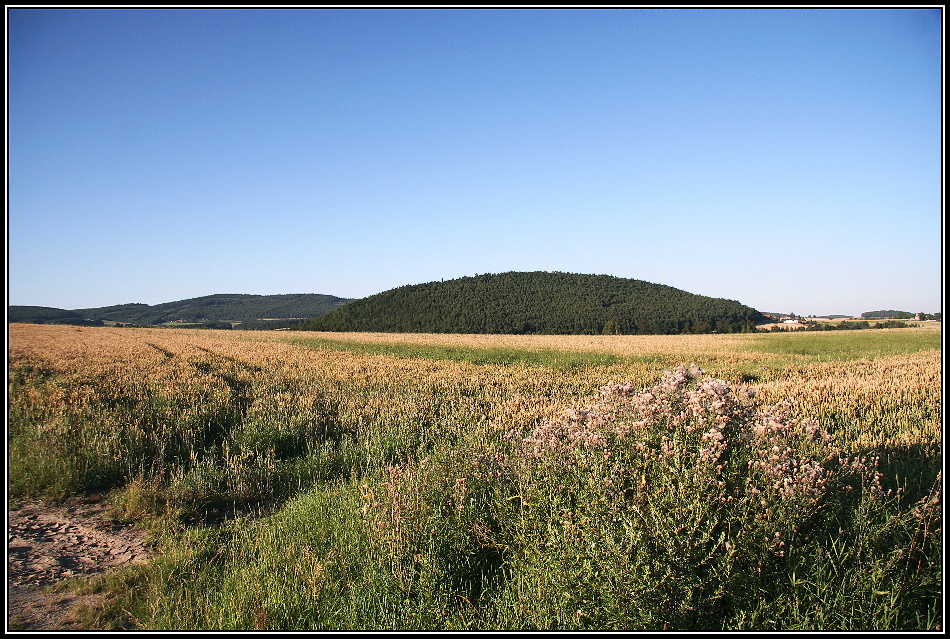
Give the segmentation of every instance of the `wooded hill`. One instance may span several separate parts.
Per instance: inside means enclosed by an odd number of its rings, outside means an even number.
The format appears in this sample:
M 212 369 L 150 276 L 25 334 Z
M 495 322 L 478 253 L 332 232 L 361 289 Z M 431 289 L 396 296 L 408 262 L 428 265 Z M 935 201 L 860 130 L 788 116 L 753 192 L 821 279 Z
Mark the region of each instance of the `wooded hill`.
M 508 272 L 400 287 L 346 304 L 327 314 L 297 325 L 295 329 L 332 331 L 534 334 L 657 334 L 753 331 L 755 323 L 764 319 L 758 311 L 735 301 L 692 294 L 669 286 L 618 277 L 557 272 Z
M 890 310 L 878 310 L 874 311 L 865 312 L 861 314 L 862 319 L 868 320 L 875 319 L 914 319 L 916 316 L 923 320 L 942 320 L 942 313 L 936 313 L 932 314 L 920 312 L 914 313 L 904 311 Z
M 73 311 L 53 307 L 33 306 L 8 306 L 8 321 L 13 322 L 36 323 L 83 323 L 84 319 L 82 315 Z
M 238 294 L 218 294 L 154 305 L 136 303 L 104 307 L 69 310 L 30 306 L 8 306 L 8 322 L 58 323 L 99 323 L 106 321 L 147 326 L 176 322 L 220 326 L 220 322 L 241 322 L 240 328 L 255 328 L 288 326 L 304 318 L 313 318 L 329 312 L 351 300 L 330 295 L 316 294 L 256 295 Z M 263 319 L 274 320 L 288 320 L 283 322 L 258 322 Z

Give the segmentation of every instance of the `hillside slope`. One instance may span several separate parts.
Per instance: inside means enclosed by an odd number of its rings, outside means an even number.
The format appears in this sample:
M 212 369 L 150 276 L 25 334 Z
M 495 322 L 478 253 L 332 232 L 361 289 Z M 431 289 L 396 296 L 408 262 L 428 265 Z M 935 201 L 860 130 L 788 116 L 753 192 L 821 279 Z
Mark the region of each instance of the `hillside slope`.
M 153 305 L 135 303 L 104 307 L 69 310 L 35 307 L 8 306 L 8 321 L 35 322 L 55 322 L 80 319 L 151 325 L 180 321 L 186 323 L 211 323 L 225 321 L 241 321 L 243 327 L 261 319 L 290 319 L 313 318 L 329 312 L 351 300 L 330 295 L 318 294 L 254 295 L 242 294 L 218 294 Z
M 73 311 L 51 307 L 35 306 L 8 306 L 8 322 L 35 323 L 81 323 L 84 319 L 82 315 Z
M 618 277 L 554 272 L 508 272 L 400 287 L 349 303 L 327 314 L 295 326 L 303 330 L 399 332 L 534 334 L 656 334 L 694 332 L 737 332 L 751 329 L 762 318 L 759 312 L 735 301 L 692 294 L 669 286 Z

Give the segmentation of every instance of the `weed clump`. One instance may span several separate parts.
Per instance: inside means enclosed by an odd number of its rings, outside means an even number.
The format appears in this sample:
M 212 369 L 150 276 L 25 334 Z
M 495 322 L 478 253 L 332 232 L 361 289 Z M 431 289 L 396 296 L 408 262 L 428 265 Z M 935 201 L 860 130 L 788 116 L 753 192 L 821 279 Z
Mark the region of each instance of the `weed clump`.
M 491 610 L 497 625 L 521 628 L 682 629 L 860 627 L 866 618 L 856 608 L 881 618 L 884 605 L 892 628 L 924 627 L 940 603 L 939 535 L 941 500 L 939 489 L 910 497 L 902 487 L 886 487 L 877 455 L 844 455 L 813 419 L 793 419 L 791 402 L 757 408 L 752 389 L 733 387 L 695 367 L 678 366 L 653 387 L 639 392 L 630 384 L 607 384 L 592 405 L 567 409 L 559 418 L 542 422 L 528 432 L 511 431 L 497 441 L 467 452 L 457 450 L 413 466 L 392 467 L 378 489 L 365 488 L 363 513 L 402 588 L 411 593 L 425 583 L 440 583 L 441 599 L 466 601 L 474 610 Z

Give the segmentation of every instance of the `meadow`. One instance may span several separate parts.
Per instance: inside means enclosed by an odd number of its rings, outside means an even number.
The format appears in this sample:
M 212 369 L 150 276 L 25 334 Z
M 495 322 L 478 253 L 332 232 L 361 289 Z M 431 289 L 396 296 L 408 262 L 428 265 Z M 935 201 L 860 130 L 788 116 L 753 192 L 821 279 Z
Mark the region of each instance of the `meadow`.
M 531 336 L 219 331 L 9 324 L 8 498 L 58 500 L 89 491 L 107 491 L 116 518 L 147 528 L 157 559 L 72 586 L 78 591 L 104 593 L 104 604 L 83 611 L 84 627 L 191 630 L 934 630 L 942 628 L 942 367 L 940 326 L 818 333 L 633 336 Z

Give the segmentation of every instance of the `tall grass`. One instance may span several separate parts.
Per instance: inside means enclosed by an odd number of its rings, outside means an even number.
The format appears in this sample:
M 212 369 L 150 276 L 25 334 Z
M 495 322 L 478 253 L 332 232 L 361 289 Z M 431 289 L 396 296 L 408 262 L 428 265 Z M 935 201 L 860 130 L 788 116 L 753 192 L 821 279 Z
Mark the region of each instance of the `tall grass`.
M 561 369 L 568 369 L 584 366 L 601 366 L 620 363 L 621 357 L 612 353 L 593 351 L 566 351 L 549 348 L 523 349 L 508 347 L 495 347 L 398 342 L 335 340 L 327 338 L 296 339 L 299 344 L 312 348 L 329 349 L 362 354 L 377 354 L 436 360 L 467 362 L 475 364 L 505 365 L 524 364 Z
M 924 350 L 941 348 L 941 331 L 928 327 L 923 330 L 891 329 L 842 331 L 836 334 L 825 332 L 790 332 L 766 335 L 757 335 L 749 347 L 754 351 L 777 354 L 799 355 L 823 361 L 843 361 L 884 356 L 908 354 Z
M 942 625 L 942 409 L 940 353 L 923 330 L 899 348 L 888 336 L 833 355 L 836 342 L 806 342 L 825 356 L 783 352 L 789 335 L 605 337 L 553 341 L 474 338 L 347 336 L 336 342 L 300 344 L 303 335 L 10 325 L 9 486 L 11 497 L 56 499 L 85 490 L 109 490 L 118 515 L 149 526 L 161 551 L 152 565 L 104 577 L 93 586 L 110 592 L 106 605 L 86 615 L 89 626 L 155 629 L 679 629 L 934 629 Z M 675 367 L 693 360 L 704 369 Z

